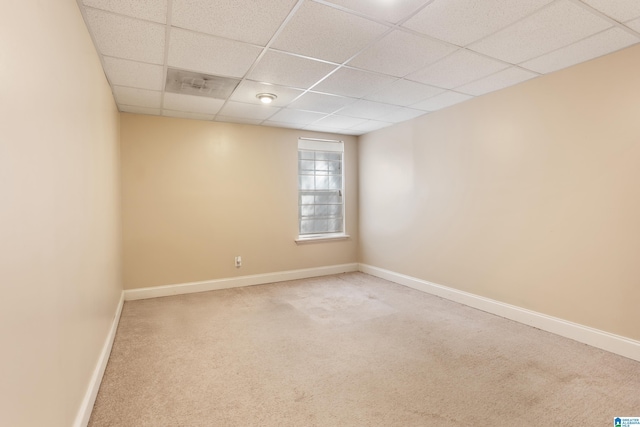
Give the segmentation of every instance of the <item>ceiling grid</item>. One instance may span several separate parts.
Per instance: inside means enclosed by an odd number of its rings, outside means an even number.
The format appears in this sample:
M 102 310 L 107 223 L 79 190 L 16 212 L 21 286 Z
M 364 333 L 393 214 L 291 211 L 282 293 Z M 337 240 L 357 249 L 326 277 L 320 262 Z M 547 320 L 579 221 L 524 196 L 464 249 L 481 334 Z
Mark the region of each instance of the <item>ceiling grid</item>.
M 226 122 L 234 122 L 359 135 L 445 108 L 624 48 L 640 42 L 640 4 L 639 0 L 430 0 L 138 0 L 77 0 L 120 111 Z M 169 69 L 175 69 L 172 75 L 199 75 L 211 85 L 220 80 L 237 86 L 220 100 L 213 91 L 202 97 L 191 86 L 189 94 L 175 92 L 175 84 L 167 90 Z M 271 93 L 277 96 L 270 105 L 263 105 L 256 94 Z

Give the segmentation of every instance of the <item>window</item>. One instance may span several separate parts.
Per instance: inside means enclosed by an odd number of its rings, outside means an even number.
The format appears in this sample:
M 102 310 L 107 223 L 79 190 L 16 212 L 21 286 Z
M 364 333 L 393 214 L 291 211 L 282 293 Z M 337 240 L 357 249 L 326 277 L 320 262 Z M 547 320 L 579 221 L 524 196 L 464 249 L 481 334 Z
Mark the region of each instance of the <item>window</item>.
M 344 237 L 344 185 L 343 162 L 343 142 L 300 138 L 298 142 L 298 181 L 299 231 L 300 240 L 336 237 Z

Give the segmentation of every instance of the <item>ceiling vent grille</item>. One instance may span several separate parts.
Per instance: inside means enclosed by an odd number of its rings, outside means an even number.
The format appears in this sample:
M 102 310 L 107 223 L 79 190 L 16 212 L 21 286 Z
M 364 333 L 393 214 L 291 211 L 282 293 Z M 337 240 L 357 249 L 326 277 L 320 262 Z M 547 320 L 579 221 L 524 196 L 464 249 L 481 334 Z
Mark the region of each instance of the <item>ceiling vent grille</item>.
M 169 92 L 188 95 L 192 95 L 220 99 L 227 99 L 238 85 L 241 80 L 180 70 L 168 68 L 165 90 Z

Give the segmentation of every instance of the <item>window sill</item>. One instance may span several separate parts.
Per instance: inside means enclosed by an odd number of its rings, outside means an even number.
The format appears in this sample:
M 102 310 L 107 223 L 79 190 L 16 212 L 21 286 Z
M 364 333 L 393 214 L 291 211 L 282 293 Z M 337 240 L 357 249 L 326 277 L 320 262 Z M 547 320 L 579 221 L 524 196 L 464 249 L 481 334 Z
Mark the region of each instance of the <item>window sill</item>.
M 350 235 L 342 233 L 338 233 L 334 234 L 321 234 L 300 236 L 295 240 L 296 244 L 318 243 L 323 242 L 329 241 L 346 240 L 350 239 Z

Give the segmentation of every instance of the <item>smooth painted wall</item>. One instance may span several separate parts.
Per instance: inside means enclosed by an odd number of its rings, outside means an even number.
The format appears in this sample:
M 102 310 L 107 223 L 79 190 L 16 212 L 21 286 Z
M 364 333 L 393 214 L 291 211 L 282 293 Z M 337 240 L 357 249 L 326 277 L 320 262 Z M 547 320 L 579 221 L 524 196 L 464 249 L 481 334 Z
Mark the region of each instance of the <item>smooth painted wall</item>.
M 362 137 L 359 142 L 360 164 L 360 258 L 361 262 L 635 339 L 640 340 L 638 305 L 640 299 L 640 77 L 640 45 L 436 112 Z
M 118 152 L 119 115 L 95 50 L 75 1 L 8 0 L 4 2 L 0 20 L 0 186 L 0 404 L 0 426 L 71 426 L 80 407 L 111 325 L 121 295 Z
M 288 129 L 129 114 L 121 114 L 123 249 L 124 284 L 126 289 L 185 283 L 357 262 L 358 208 L 357 137 L 314 133 Z M 297 159 L 298 136 L 341 140 L 345 141 L 346 207 L 346 231 L 352 237 L 348 240 L 297 245 L 294 240 L 298 236 Z M 242 256 L 242 268 L 234 268 L 234 256 Z

